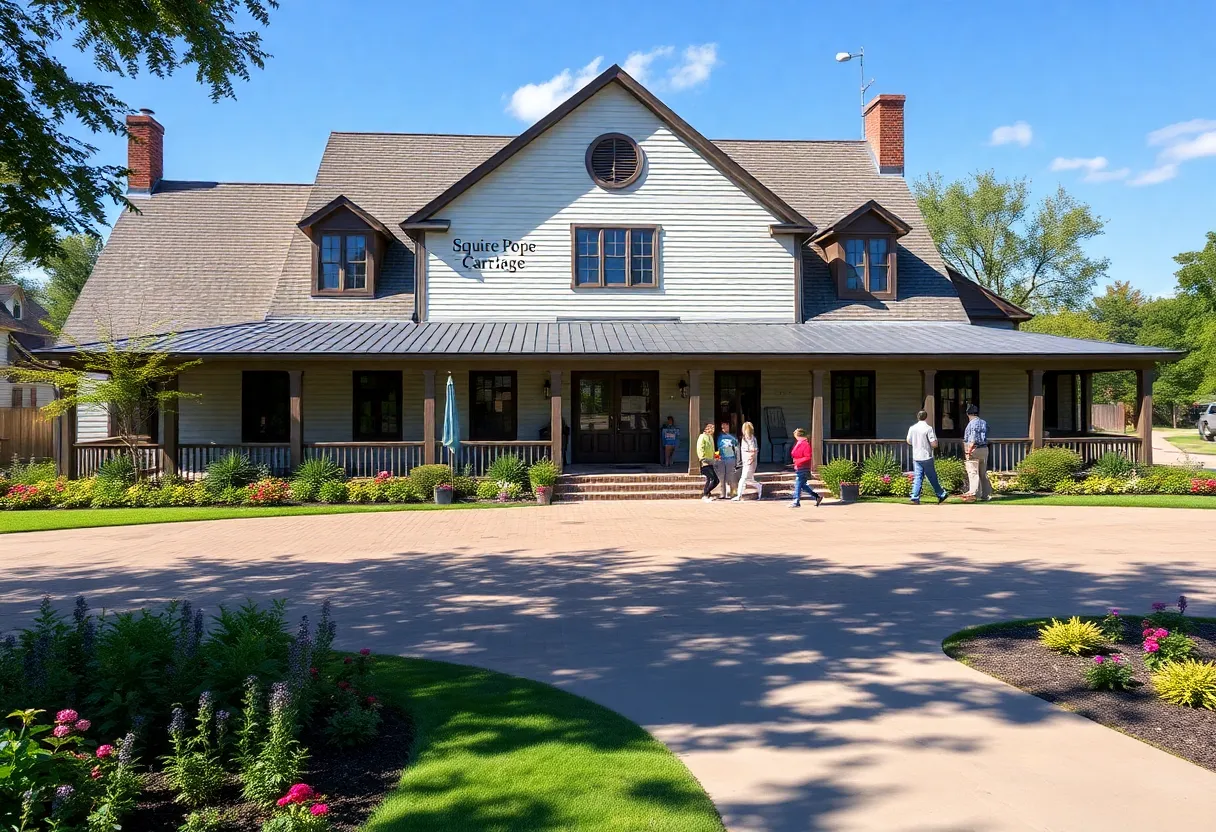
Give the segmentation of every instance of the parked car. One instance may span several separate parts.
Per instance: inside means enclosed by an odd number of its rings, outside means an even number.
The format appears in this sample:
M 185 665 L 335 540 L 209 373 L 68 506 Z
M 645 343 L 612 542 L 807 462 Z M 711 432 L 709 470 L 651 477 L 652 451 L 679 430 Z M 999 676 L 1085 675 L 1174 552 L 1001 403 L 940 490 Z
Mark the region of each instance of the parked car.
M 1198 432 L 1205 441 L 1212 441 L 1216 440 L 1216 402 L 1200 406 L 1200 414 L 1197 421 Z

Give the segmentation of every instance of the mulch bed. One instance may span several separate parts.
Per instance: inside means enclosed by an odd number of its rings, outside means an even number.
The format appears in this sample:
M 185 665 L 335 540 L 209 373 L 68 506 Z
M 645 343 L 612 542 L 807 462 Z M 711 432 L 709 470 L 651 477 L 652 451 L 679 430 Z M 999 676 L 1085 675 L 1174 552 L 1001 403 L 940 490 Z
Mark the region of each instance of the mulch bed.
M 1141 656 L 1139 619 L 1135 619 L 1136 633 L 1127 632 L 1123 640 L 1103 653 L 1122 653 L 1134 669 L 1136 683 L 1127 691 L 1093 691 L 1086 686 L 1083 674 L 1092 657 L 1074 657 L 1049 651 L 1037 642 L 1039 625 L 1016 625 L 975 636 L 950 651 L 951 655 L 973 667 L 1036 696 L 1142 740 L 1210 770 L 1216 771 L 1216 712 L 1172 705 L 1157 698 Z M 1216 660 L 1216 624 L 1192 622 L 1190 636 L 1197 643 L 1191 657 Z
M 326 744 L 318 737 L 305 737 L 304 741 L 310 752 L 306 775 L 301 779 L 325 797 L 333 827 L 340 832 L 355 832 L 365 823 L 374 808 L 395 788 L 407 763 L 413 736 L 413 726 L 406 714 L 386 708 L 383 712 L 380 733 L 372 743 L 354 749 L 341 749 Z M 176 832 L 190 810 L 176 802 L 163 774 L 145 774 L 143 791 L 136 809 L 123 822 L 124 828 L 149 832 Z M 272 813 L 262 807 L 243 800 L 237 777 L 231 775 L 215 806 L 226 818 L 224 829 L 233 832 L 257 832 Z

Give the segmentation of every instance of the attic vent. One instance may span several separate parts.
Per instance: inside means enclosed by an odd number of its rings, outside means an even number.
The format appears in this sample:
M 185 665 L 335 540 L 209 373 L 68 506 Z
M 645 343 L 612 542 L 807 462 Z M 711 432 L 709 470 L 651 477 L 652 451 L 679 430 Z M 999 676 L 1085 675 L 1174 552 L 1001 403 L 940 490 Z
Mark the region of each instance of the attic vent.
M 609 133 L 599 137 L 592 142 L 586 154 L 586 163 L 589 174 L 596 184 L 605 189 L 618 189 L 626 187 L 634 183 L 640 174 L 643 166 L 643 151 L 633 139 L 621 133 Z

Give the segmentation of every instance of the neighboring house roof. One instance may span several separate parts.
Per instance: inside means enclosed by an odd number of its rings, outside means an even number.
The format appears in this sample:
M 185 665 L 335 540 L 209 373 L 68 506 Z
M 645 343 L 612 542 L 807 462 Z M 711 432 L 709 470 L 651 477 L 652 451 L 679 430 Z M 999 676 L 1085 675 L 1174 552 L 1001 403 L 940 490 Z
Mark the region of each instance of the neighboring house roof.
M 1033 314 L 975 282 L 952 268 L 947 267 L 947 272 L 971 321 L 1008 321 L 1016 324 L 1031 320 Z
M 700 356 L 737 353 L 743 343 L 749 355 L 814 356 L 938 356 L 990 358 L 1014 353 L 1022 357 L 1110 357 L 1120 359 L 1169 360 L 1182 354 L 1158 348 L 1077 339 L 972 325 L 964 322 L 810 322 L 802 324 L 703 323 L 627 321 L 505 322 L 441 322 L 274 320 L 183 331 L 150 346 L 187 355 L 208 356 L 253 354 L 338 356 L 345 355 L 631 355 L 658 354 Z M 55 350 L 40 353 L 51 357 Z
M 20 343 L 30 348 L 43 346 L 50 339 L 51 334 L 42 323 L 48 316 L 47 310 L 34 300 L 18 286 L 14 284 L 0 284 L 0 331 L 9 331 L 14 333 Z M 21 319 L 15 319 L 4 305 L 15 296 L 19 298 L 22 310 Z

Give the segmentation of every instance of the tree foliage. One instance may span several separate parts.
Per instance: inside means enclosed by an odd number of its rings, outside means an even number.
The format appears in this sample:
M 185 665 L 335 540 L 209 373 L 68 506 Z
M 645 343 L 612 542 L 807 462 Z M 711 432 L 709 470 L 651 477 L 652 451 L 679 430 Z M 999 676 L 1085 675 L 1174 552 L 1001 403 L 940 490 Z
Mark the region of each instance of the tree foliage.
M 42 264 L 57 252 L 61 234 L 94 234 L 104 220 L 104 200 L 126 203 L 121 182 L 127 173 L 121 166 L 93 164 L 94 147 L 67 132 L 78 124 L 94 133 L 125 134 L 124 116 L 130 109 L 103 84 L 75 79 L 56 55 L 59 41 L 68 36 L 74 49 L 90 54 L 99 71 L 131 77 L 143 69 L 163 78 L 183 66 L 194 66 L 198 81 L 208 87 L 213 100 L 233 96 L 233 79 L 248 80 L 250 67 L 263 67 L 266 56 L 258 31 L 236 31 L 239 17 L 247 17 L 265 27 L 278 0 L 163 0 L 117 3 L 105 0 L 0 0 L 0 149 L 0 239 L 12 241 L 27 258 Z
M 93 269 L 102 250 L 102 242 L 98 238 L 83 234 L 75 234 L 61 240 L 59 252 L 51 256 L 46 265 L 48 279 L 39 290 L 48 312 L 49 323 L 56 333 L 61 330 Z
M 940 174 L 931 174 L 914 183 L 913 189 L 927 225 L 947 264 L 966 276 L 1017 304 L 1039 312 L 1078 308 L 1086 303 L 1097 281 L 1106 275 L 1108 259 L 1087 257 L 1081 244 L 1103 233 L 1104 221 L 1061 188 L 1031 208 L 1028 179 L 999 180 L 991 170 L 973 173 L 969 180 L 944 183 Z

